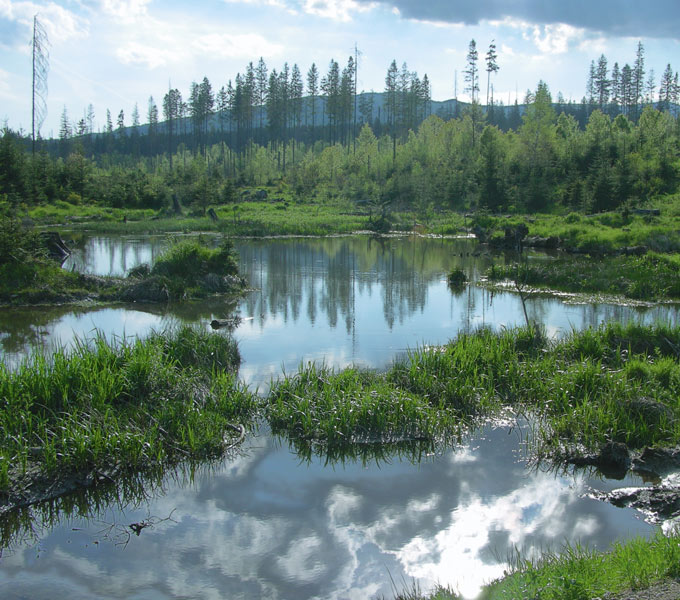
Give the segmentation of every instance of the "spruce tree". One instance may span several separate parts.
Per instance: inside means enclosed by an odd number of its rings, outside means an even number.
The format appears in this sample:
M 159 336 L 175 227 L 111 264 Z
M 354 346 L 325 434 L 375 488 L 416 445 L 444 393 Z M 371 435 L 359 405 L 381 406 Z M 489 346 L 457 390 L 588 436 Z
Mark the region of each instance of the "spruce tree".
M 489 46 L 486 56 L 487 85 L 486 98 L 486 102 L 487 108 L 489 105 L 489 99 L 490 81 L 491 75 L 497 73 L 499 69 L 497 62 L 497 55 L 496 51 L 495 40 L 492 41 Z M 493 96 L 491 96 L 491 101 L 493 104 Z

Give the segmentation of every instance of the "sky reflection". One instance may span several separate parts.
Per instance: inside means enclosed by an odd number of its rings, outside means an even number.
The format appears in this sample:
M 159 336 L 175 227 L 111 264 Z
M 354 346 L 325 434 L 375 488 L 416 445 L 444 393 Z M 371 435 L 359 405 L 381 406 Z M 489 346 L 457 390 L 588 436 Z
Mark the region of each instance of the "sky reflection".
M 174 518 L 133 537 L 124 548 L 102 538 L 102 522 L 79 520 L 56 527 L 36 546 L 21 549 L 2 559 L 0 589 L 10 593 L 2 598 L 38 597 L 47 589 L 62 589 L 68 597 L 139 598 L 365 598 L 394 595 L 390 578 L 396 583 L 416 581 L 425 590 L 438 583 L 456 588 L 468 598 L 474 598 L 483 583 L 501 575 L 514 548 L 530 556 L 549 548 L 558 549 L 566 540 L 604 549 L 614 540 L 653 531 L 633 511 L 620 509 L 582 496 L 597 481 L 527 470 L 521 458 L 521 440 L 502 427 L 487 429 L 460 449 L 445 451 L 417 465 L 397 459 L 384 463 L 325 466 L 320 458 L 305 463 L 269 436 L 255 437 L 240 458 L 197 473 L 192 483 L 169 482 L 166 493 L 146 506 L 107 517 L 123 525 L 153 515 Z

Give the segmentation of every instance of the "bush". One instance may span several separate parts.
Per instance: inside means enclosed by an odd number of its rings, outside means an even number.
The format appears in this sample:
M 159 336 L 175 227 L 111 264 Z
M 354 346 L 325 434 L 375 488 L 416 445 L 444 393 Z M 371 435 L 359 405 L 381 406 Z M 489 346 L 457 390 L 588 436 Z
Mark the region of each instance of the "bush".
M 458 288 L 464 286 L 467 282 L 467 277 L 463 269 L 459 268 L 454 268 L 448 275 L 447 280 L 450 287 L 454 288 Z
M 5 265 L 11 263 L 23 263 L 31 259 L 46 258 L 46 252 L 37 232 L 31 228 L 24 227 L 19 220 L 7 207 L 0 206 L 0 265 Z

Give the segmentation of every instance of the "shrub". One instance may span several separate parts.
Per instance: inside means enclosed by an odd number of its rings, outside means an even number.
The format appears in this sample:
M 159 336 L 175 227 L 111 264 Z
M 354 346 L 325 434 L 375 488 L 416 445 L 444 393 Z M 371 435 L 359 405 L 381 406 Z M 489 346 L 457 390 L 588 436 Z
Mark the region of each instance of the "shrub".
M 448 274 L 448 278 L 447 278 L 449 286 L 453 288 L 463 287 L 467 282 L 467 277 L 463 269 L 459 268 L 455 268 Z

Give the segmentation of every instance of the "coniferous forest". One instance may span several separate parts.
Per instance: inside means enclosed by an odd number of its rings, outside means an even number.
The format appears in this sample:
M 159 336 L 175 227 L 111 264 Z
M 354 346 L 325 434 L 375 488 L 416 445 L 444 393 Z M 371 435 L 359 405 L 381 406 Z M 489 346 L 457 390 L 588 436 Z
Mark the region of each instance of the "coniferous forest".
M 493 98 L 493 77 L 498 70 L 496 49 L 492 43 L 481 64 L 474 39 L 469 45 L 464 76 L 469 102 L 432 100 L 429 79 L 391 61 L 382 92 L 357 92 L 356 58 L 350 56 L 344 67 L 332 59 L 325 75 L 313 63 L 304 77 L 298 65 L 269 70 L 262 58 L 216 91 L 207 78 L 192 84 L 186 97 L 177 89 L 169 89 L 158 104 L 150 96 L 144 123 L 136 105 L 129 125 L 122 109 L 114 122 L 108 109 L 104 130 L 94 131 L 94 110 L 90 104 L 82 118 L 73 124 L 64 108 L 58 139 L 33 140 L 5 126 L 0 143 L 0 193 L 11 206 L 64 202 L 77 206 L 83 203 L 120 208 L 164 209 L 179 204 L 204 212 L 210 205 L 237 202 L 239 187 L 277 184 L 286 188 L 295 200 L 327 201 L 337 199 L 404 209 L 465 210 L 480 208 L 495 212 L 579 211 L 594 212 L 641 205 L 658 196 L 677 192 L 680 175 L 680 123 L 678 119 L 678 76 L 669 63 L 657 87 L 653 72 L 646 73 L 643 44 L 638 44 L 634 65 L 615 63 L 610 69 L 605 55 L 590 64 L 585 96 L 577 103 L 554 96 L 544 81 L 526 92 L 523 104 L 505 105 Z

